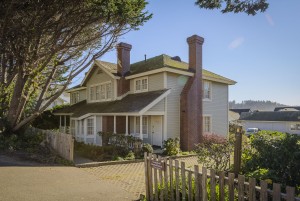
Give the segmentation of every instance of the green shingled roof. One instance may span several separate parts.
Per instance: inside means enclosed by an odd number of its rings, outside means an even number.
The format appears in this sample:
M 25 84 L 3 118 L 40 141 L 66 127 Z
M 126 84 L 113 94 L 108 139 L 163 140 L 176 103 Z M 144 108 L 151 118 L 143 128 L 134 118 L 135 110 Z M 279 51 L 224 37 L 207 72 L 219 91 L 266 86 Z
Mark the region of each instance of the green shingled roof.
M 131 63 L 130 71 L 130 75 L 141 73 L 161 68 L 166 67 L 172 68 L 185 71 L 189 71 L 189 67 L 188 63 L 172 59 L 170 56 L 163 54 L 158 56 L 145 60 L 147 61 L 142 61 L 132 64 Z M 224 82 L 234 84 L 237 82 L 234 81 L 219 75 L 204 69 L 203 70 L 203 77 L 208 79 L 212 79 L 216 81 Z

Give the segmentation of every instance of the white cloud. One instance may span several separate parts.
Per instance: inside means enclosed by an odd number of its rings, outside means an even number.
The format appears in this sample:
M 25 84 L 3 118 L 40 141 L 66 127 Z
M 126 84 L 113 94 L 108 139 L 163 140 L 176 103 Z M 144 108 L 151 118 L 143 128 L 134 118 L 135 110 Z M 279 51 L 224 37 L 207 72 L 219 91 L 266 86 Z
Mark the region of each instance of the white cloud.
M 275 26 L 275 23 L 272 17 L 270 16 L 272 15 L 266 14 L 265 15 L 266 19 L 269 25 L 271 26 Z
M 245 40 L 244 37 L 239 37 L 235 39 L 229 44 L 228 48 L 231 49 L 235 49 L 239 47 L 243 44 Z

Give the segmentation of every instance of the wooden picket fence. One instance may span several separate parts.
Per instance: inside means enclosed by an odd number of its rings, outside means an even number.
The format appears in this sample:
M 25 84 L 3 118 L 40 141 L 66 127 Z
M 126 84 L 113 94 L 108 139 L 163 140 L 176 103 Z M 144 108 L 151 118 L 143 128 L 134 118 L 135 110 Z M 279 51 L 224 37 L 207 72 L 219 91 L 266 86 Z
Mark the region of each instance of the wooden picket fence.
M 236 179 L 234 173 L 229 173 L 227 177 L 224 171 L 217 174 L 215 170 L 208 170 L 204 166 L 200 172 L 198 164 L 194 166 L 193 170 L 187 169 L 184 162 L 179 163 L 179 161 L 168 158 L 162 158 L 153 154 L 149 154 L 145 153 L 144 155 L 146 190 L 146 200 L 172 200 L 177 201 L 181 200 L 198 201 L 216 200 L 223 201 L 227 200 L 232 201 L 236 200 L 241 201 L 254 201 L 258 200 L 262 201 L 266 201 L 270 200 L 277 201 L 285 200 L 290 201 L 300 201 L 300 197 L 295 197 L 295 187 L 286 187 L 286 194 L 281 193 L 281 185 L 274 183 L 273 186 L 273 190 L 268 190 L 268 183 L 265 181 L 260 181 L 260 186 L 256 186 L 256 179 L 251 178 L 247 182 L 244 175 L 239 175 Z
M 67 160 L 72 161 L 74 160 L 74 140 L 72 135 L 58 132 L 49 130 L 44 130 L 31 127 L 33 128 L 28 128 L 29 133 L 30 132 L 39 133 L 43 133 L 45 136 L 46 142 L 62 157 Z

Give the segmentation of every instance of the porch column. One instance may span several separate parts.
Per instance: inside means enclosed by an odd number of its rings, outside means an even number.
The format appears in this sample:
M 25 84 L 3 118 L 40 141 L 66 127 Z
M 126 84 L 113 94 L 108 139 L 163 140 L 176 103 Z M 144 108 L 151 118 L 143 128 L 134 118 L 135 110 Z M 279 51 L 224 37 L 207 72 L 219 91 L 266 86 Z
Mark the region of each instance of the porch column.
M 126 128 L 125 135 L 128 135 L 128 116 L 126 114 Z
M 64 133 L 66 133 L 66 115 L 64 115 Z
M 116 133 L 116 116 L 114 114 L 114 131 L 113 131 L 115 135 Z
M 143 121 L 142 116 L 140 116 L 140 139 L 143 140 L 143 136 L 142 129 L 143 131 L 142 124 L 142 119 Z

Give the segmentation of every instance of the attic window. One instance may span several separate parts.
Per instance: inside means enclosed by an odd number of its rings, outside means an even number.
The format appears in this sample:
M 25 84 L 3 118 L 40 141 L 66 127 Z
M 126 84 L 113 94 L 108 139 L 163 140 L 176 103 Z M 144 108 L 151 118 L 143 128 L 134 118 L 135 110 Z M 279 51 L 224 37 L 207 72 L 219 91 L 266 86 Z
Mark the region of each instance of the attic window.
M 97 74 L 100 74 L 104 72 L 100 69 L 98 69 Z

